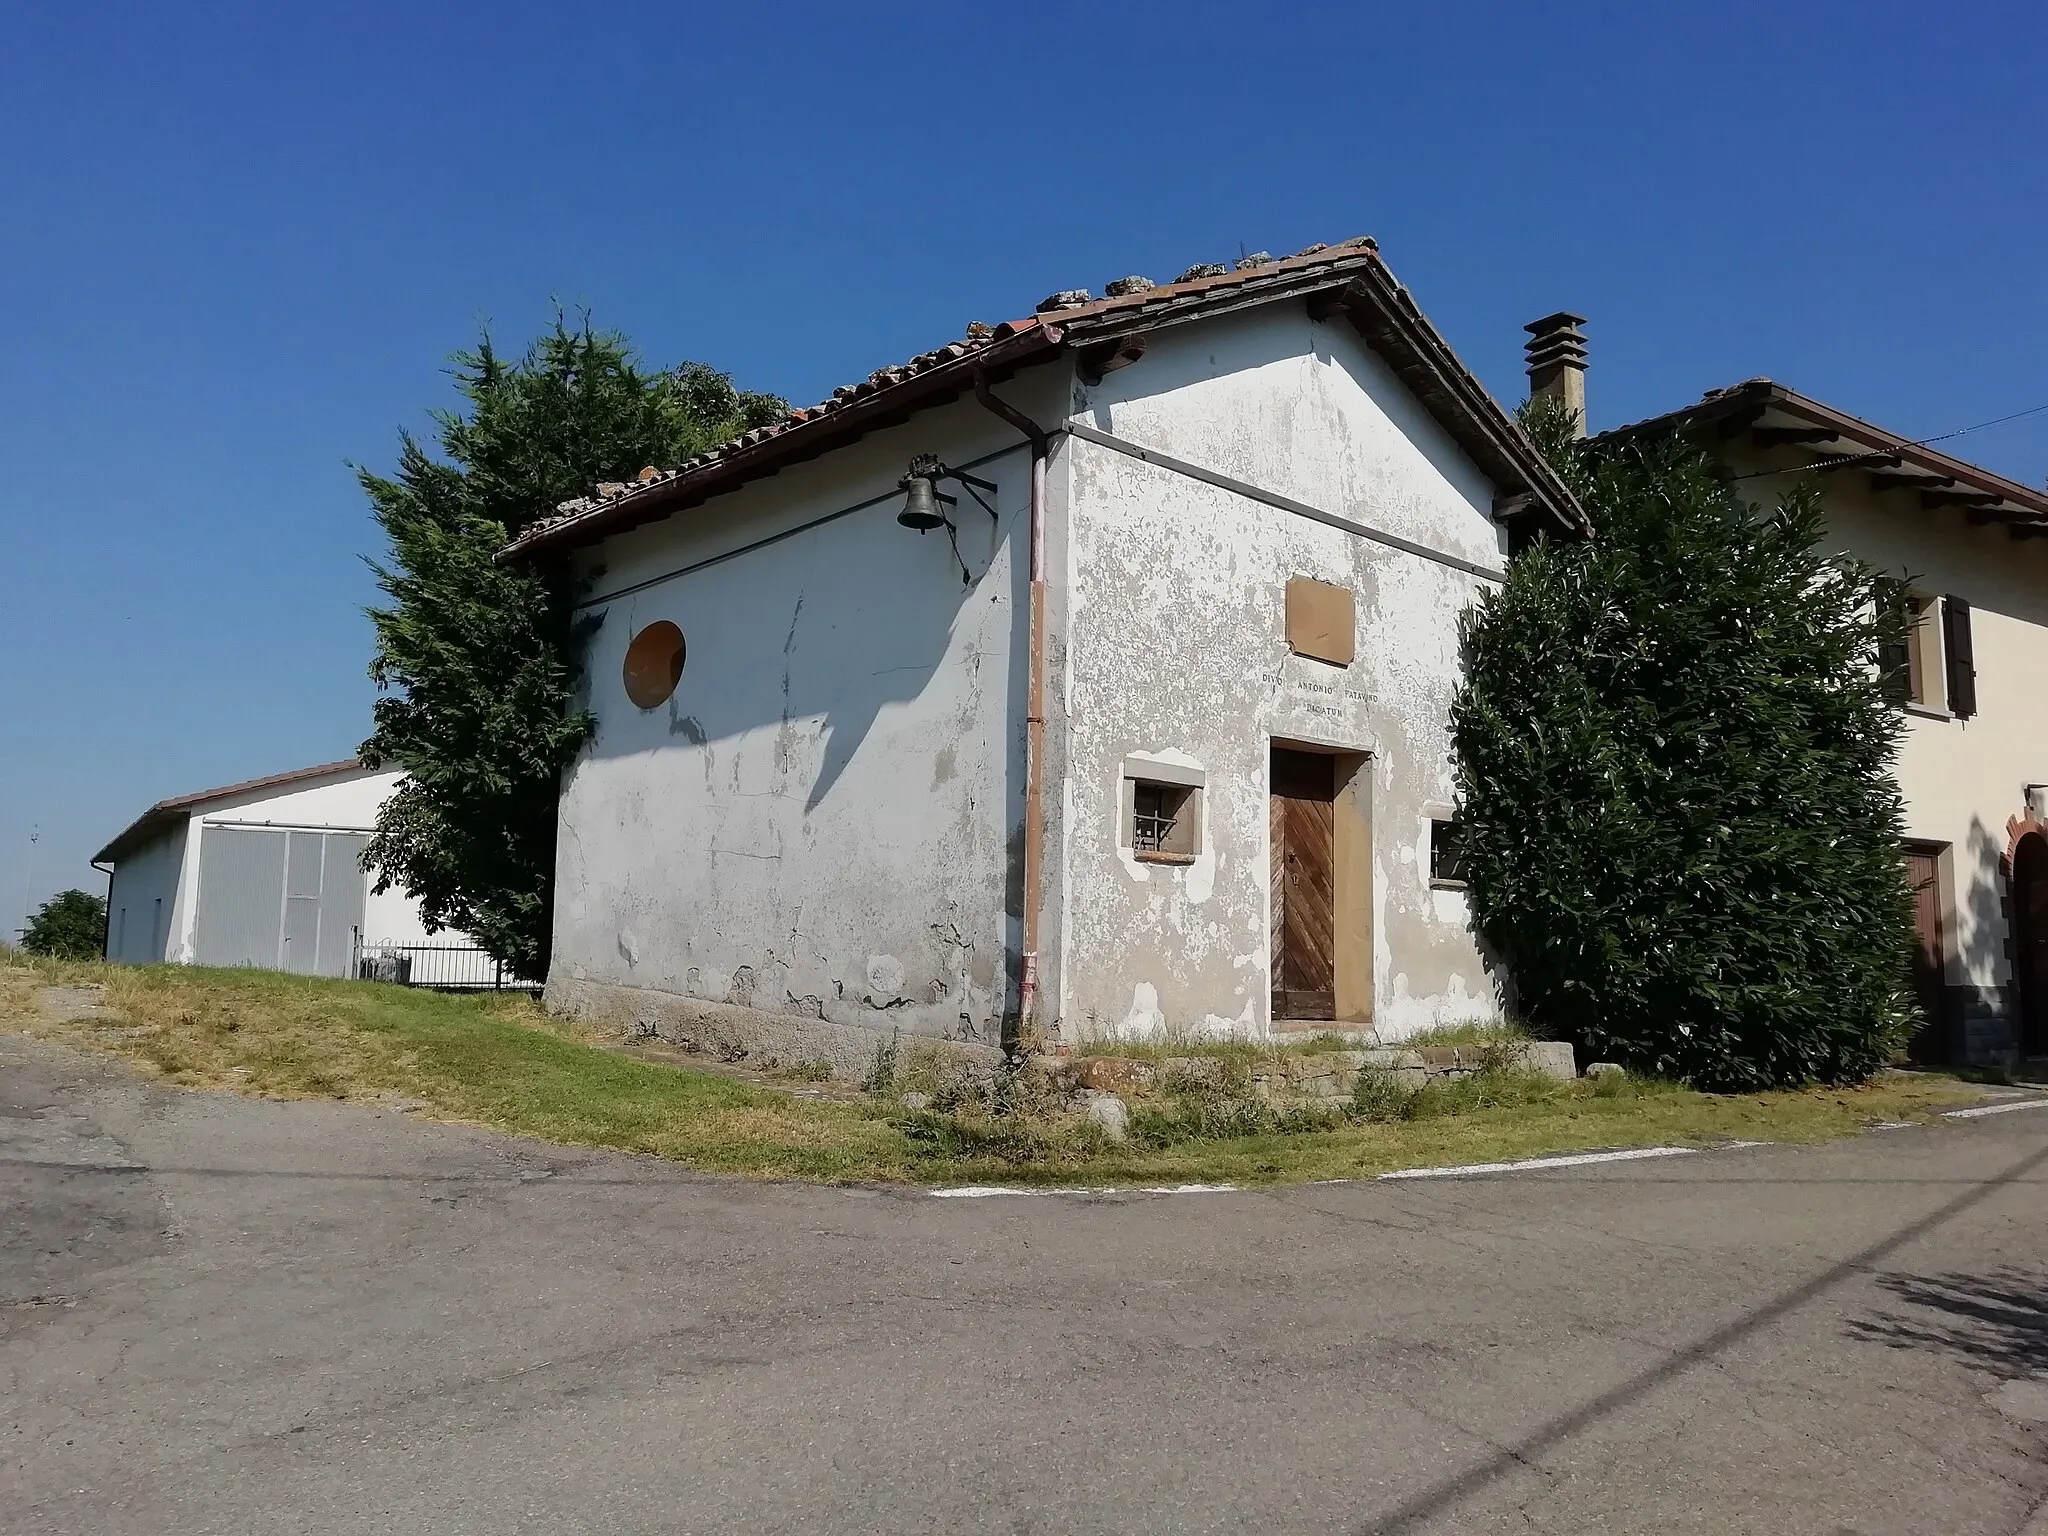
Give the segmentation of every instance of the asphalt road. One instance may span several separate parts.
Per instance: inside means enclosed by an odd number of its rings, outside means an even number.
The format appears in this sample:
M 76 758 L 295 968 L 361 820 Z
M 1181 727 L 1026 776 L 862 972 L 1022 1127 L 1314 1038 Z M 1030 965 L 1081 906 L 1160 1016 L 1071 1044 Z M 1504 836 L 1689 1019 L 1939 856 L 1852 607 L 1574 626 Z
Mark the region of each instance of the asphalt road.
M 1534 1174 L 1203 1195 L 938 1199 L 919 1193 L 754 1185 L 362 1109 L 159 1092 L 58 1048 L 0 1037 L 0 1380 L 6 1392 L 0 1531 L 82 1533 L 1004 1531 L 2033 1533 L 2048 1521 L 2048 1108 L 1882 1134 L 1819 1149 L 1764 1148 Z

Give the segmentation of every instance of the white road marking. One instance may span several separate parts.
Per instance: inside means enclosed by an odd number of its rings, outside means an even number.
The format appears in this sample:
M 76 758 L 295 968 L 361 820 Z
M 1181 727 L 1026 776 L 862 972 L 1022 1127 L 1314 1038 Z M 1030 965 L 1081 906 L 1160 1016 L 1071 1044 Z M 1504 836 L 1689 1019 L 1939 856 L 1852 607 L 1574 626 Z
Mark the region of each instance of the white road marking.
M 1973 1118 L 2028 1109 L 2048 1108 L 2048 1097 L 1981 1106 L 1943 1112 L 1943 1118 Z
M 936 1189 L 929 1192 L 934 1198 L 982 1198 L 1011 1195 L 1070 1195 L 1161 1194 L 1188 1194 L 1237 1192 L 1240 1187 L 1232 1184 L 1196 1184 L 1126 1188 L 1118 1187 L 1048 1187 L 970 1186 Z
M 1454 1177 L 1566 1167 L 1693 1154 L 1701 1149 L 1683 1147 L 1652 1147 L 1636 1149 L 1535 1158 L 1505 1162 L 1396 1170 L 1379 1174 L 1378 1179 L 1386 1180 Z
M 1582 1166 L 1694 1154 L 1703 1150 L 1728 1151 L 1775 1145 L 1771 1142 L 1742 1140 L 1707 1149 L 1665 1146 L 1531 1158 L 1513 1161 L 1392 1170 L 1375 1176 L 1379 1181 L 1463 1177 Z M 933 1198 L 972 1199 L 1020 1195 L 1058 1196 L 1161 1195 L 1240 1192 L 1240 1185 L 1192 1183 L 1172 1186 L 1122 1187 L 1059 1187 L 963 1186 L 928 1191 Z M 1945 1118 L 1967 1119 L 2029 1109 L 2048 1108 L 2048 1095 L 1943 1112 Z M 1880 1122 L 1872 1130 L 1914 1129 L 1912 1122 Z M 1311 1181 L 1312 1185 L 1339 1185 L 1366 1181 L 1338 1178 Z

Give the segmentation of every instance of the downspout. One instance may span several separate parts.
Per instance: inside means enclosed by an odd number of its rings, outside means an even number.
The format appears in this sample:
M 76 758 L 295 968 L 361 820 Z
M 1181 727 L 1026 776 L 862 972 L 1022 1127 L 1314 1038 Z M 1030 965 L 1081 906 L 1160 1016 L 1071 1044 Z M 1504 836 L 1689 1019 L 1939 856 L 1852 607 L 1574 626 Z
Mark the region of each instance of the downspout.
M 1049 437 L 1031 418 L 994 395 L 982 370 L 974 371 L 974 392 L 980 404 L 1026 437 L 1031 445 L 1028 551 L 1029 613 L 1027 644 L 1027 725 L 1021 916 L 1022 940 L 1017 999 L 1018 1032 L 1021 1036 L 1030 1028 L 1037 1000 L 1044 821 L 1045 630 L 1044 509 Z

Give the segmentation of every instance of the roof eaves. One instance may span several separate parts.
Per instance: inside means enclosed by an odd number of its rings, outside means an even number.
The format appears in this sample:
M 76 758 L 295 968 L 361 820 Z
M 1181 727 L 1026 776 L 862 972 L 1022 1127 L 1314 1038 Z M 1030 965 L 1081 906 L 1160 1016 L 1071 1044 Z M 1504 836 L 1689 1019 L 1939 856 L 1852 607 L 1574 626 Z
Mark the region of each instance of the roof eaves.
M 93 857 L 92 863 L 106 862 L 159 826 L 174 825 L 182 817 L 209 805 L 257 791 L 337 776 L 345 772 L 363 771 L 367 766 L 355 758 L 295 770 L 165 799 L 151 806 Z
M 1336 296 L 1369 344 L 1382 355 L 1410 391 L 1449 430 L 1462 449 L 1504 490 L 1524 489 L 1560 529 L 1585 537 L 1593 532 L 1589 517 L 1524 430 L 1470 371 L 1384 263 L 1376 260 Z
M 159 804 L 147 810 L 112 839 L 88 861 L 94 865 L 115 861 L 128 849 L 149 840 L 158 828 L 172 825 L 181 819 L 180 813 Z
M 609 494 L 564 502 L 553 517 L 535 520 L 496 555 L 502 564 L 544 549 L 586 543 L 682 510 L 770 471 L 828 451 L 893 421 L 903 413 L 971 389 L 976 373 L 1002 375 L 1059 347 L 1061 328 L 1034 318 L 990 329 L 988 338 L 972 336 L 896 367 L 878 370 L 864 384 L 842 388 L 830 402 L 792 412 L 783 422 L 751 431 L 668 471 L 646 476 L 639 483 L 599 488 Z
M 1236 268 L 1076 303 L 1061 303 L 1057 295 L 1029 319 L 970 330 L 970 336 L 835 392 L 833 399 L 717 447 L 668 472 L 646 472 L 639 483 L 601 486 L 599 495 L 562 503 L 554 516 L 531 523 L 496 556 L 503 563 L 546 549 L 585 544 L 687 508 L 788 464 L 816 456 L 970 388 L 976 375 L 1003 375 L 1069 345 L 1122 336 L 1356 286 L 1358 305 L 1378 322 L 1359 326 L 1370 344 L 1396 347 L 1405 358 L 1409 384 L 1459 441 L 1503 489 L 1525 489 L 1559 526 L 1581 534 L 1591 530 L 1585 514 L 1520 427 L 1464 365 L 1385 265 L 1371 236 L 1312 248 L 1275 262 L 1252 257 Z
M 1768 412 L 1777 411 L 1806 420 L 1860 446 L 1859 452 L 1843 455 L 1811 449 L 1823 456 L 1804 468 L 1819 471 L 1844 468 L 1873 455 L 1883 455 L 1927 472 L 1930 492 L 1943 480 L 1964 484 L 2008 507 L 1991 504 L 1974 509 L 1979 516 L 2030 528 L 2048 517 L 2048 493 L 2010 480 L 1980 466 L 1956 459 L 1922 442 L 1908 439 L 1761 376 L 1712 391 L 1695 404 L 1601 433 L 1598 438 L 1618 440 L 1715 424 L 1730 438 L 1755 430 Z M 1784 473 L 1800 472 L 1796 465 Z

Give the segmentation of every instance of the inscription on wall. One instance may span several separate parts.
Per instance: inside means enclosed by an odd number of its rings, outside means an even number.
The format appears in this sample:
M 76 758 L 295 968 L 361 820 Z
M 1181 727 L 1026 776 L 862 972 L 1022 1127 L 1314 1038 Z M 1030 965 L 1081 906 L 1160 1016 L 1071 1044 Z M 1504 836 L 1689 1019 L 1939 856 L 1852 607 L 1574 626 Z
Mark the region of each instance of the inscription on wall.
M 1288 678 L 1283 681 L 1280 693 L 1280 705 L 1298 714 L 1335 723 L 1352 719 L 1355 706 L 1369 701 L 1371 693 L 1361 680 L 1324 681 L 1304 678 Z

